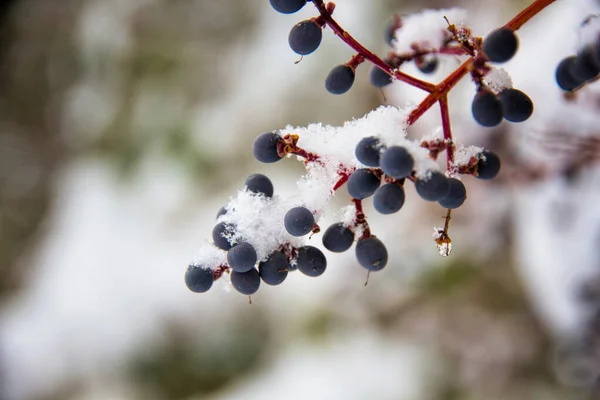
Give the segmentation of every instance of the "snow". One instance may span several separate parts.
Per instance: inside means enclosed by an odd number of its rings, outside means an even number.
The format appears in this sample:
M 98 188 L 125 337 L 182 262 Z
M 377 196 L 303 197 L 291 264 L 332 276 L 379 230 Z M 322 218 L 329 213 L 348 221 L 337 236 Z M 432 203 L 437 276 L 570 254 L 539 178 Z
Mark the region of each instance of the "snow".
M 415 177 L 424 179 L 430 172 L 439 170 L 439 165 L 429 157 L 429 151 L 420 146 L 420 140 L 411 140 L 406 138 L 407 117 L 410 113 L 410 108 L 403 109 L 391 106 L 382 106 L 360 118 L 352 120 L 339 127 L 320 124 L 311 124 L 306 127 L 295 127 L 289 126 L 279 131 L 279 135 L 295 134 L 299 136 L 297 145 L 306 151 L 318 155 L 319 159 L 306 163 L 307 173 L 297 181 L 298 192 L 289 196 L 275 194 L 270 198 L 243 190 L 238 191 L 236 196 L 231 198 L 226 206 L 228 212 L 218 219 L 236 226 L 235 233 L 229 238 L 231 243 L 242 241 L 248 242 L 255 248 L 259 260 L 264 260 L 272 253 L 287 244 L 297 247 L 304 246 L 306 239 L 292 236 L 284 229 L 283 220 L 288 210 L 297 206 L 304 206 L 311 210 L 317 223 L 322 215 L 327 211 L 333 192 L 333 187 L 340 178 L 340 172 L 348 172 L 361 166 L 355 155 L 354 148 L 363 137 L 376 136 L 386 145 L 401 145 L 409 151 L 415 160 Z M 225 253 L 207 242 L 198 250 L 194 263 L 210 268 L 215 268 L 224 264 Z M 348 212 L 343 218 L 347 225 L 352 224 Z M 301 157 L 297 157 L 301 161 L 305 160 Z
M 502 68 L 492 67 L 488 73 L 483 80 L 489 89 L 491 89 L 496 95 L 505 90 L 513 87 L 512 79 L 506 70 Z
M 395 39 L 392 44 L 395 52 L 399 54 L 404 54 L 413 52 L 412 47 L 415 44 L 422 49 L 436 50 L 442 47 L 445 41 L 450 36 L 450 32 L 447 30 L 448 24 L 444 17 L 448 19 L 450 23 L 458 26 L 464 22 L 467 16 L 466 10 L 458 8 L 453 8 L 449 9 L 429 9 L 418 13 L 402 16 L 402 28 L 395 30 Z
M 468 165 L 468 164 L 472 157 L 479 158 L 481 153 L 484 151 L 483 147 L 479 146 L 472 145 L 466 146 L 461 145 L 457 145 L 455 149 L 454 156 L 454 165 L 458 167 L 464 165 Z

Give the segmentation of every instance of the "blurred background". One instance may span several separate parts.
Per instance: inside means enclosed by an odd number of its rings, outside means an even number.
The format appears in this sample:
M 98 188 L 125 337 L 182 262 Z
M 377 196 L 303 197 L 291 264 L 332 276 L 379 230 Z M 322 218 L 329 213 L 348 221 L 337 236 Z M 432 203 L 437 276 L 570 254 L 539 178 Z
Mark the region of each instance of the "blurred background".
M 216 213 L 250 173 L 261 172 L 272 178 L 277 191 L 292 190 L 303 172 L 302 164 L 289 159 L 271 166 L 253 160 L 251 141 L 263 131 L 316 122 L 338 125 L 384 104 L 415 103 L 424 95 L 396 82 L 383 93 L 368 84 L 368 66 L 359 67 L 355 85 L 347 95 L 335 96 L 325 91 L 323 81 L 331 68 L 350 59 L 352 52 L 327 30 L 318 52 L 299 60 L 287 45 L 288 30 L 298 21 L 316 15 L 310 4 L 295 15 L 278 15 L 265 0 L 5 0 L 0 3 L 0 400 L 84 399 L 550 399 L 596 399 L 595 382 L 600 370 L 596 336 L 600 331 L 598 274 L 600 265 L 600 175 L 597 168 L 600 91 L 595 84 L 566 100 L 552 78 L 556 64 L 600 31 L 595 23 L 580 25 L 599 6 L 592 0 L 559 0 L 520 32 L 521 50 L 506 66 L 516 87 L 531 95 L 537 111 L 525 124 L 482 129 L 469 116 L 474 87 L 466 80 L 450 97 L 453 127 L 457 140 L 490 148 L 503 156 L 503 171 L 491 183 L 465 178 L 470 200 L 454 214 L 450 230 L 455 250 L 449 258 L 438 256 L 431 234 L 446 212 L 407 193 L 407 206 L 397 215 L 381 217 L 367 207 L 371 228 L 390 248 L 390 263 L 364 286 L 366 275 L 350 254 L 330 255 L 328 272 L 317 280 L 292 273 L 281 287 L 262 287 L 250 304 L 222 278 L 207 294 L 195 295 L 186 288 L 182 277 L 197 248 L 210 237 Z M 394 13 L 415 13 L 423 8 L 465 7 L 474 33 L 481 36 L 510 19 L 531 1 L 420 0 L 339 1 L 334 16 L 366 47 L 385 56 L 384 29 Z M 425 77 L 409 64 L 406 71 L 437 83 L 461 63 L 453 57 L 442 60 L 436 73 Z M 432 111 L 409 132 L 414 138 L 433 133 L 439 125 L 438 111 Z M 349 202 L 344 189 L 332 203 L 332 211 Z

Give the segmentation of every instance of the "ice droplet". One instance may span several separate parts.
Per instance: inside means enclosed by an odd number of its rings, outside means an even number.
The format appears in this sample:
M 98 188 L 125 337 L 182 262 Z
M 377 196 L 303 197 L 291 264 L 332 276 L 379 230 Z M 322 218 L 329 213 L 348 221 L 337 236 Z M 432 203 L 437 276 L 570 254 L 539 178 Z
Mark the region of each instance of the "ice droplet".
M 452 250 L 452 243 L 450 242 L 441 242 L 443 243 L 438 243 L 436 247 L 437 247 L 438 252 L 441 256 L 445 257 L 449 256 Z

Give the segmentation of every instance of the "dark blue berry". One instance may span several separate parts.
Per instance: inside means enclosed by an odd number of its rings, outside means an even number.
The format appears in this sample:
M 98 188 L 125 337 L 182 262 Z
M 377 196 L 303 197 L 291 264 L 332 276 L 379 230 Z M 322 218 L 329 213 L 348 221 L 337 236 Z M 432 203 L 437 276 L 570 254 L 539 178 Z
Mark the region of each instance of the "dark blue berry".
M 232 246 L 228 238 L 235 232 L 235 228 L 233 224 L 224 222 L 219 222 L 221 223 L 216 224 L 212 232 L 212 237 L 215 245 L 219 248 L 223 250 L 229 250 Z
M 403 147 L 399 146 L 391 146 L 381 154 L 380 164 L 382 169 L 387 175 L 397 179 L 405 178 L 411 174 L 414 167 L 414 160 L 410 153 Z
M 295 207 L 287 212 L 284 218 L 284 225 L 287 232 L 294 236 L 303 236 L 311 232 L 314 226 L 315 221 L 312 213 L 306 208 L 301 206 L 299 207 Z
M 389 45 L 387 46 L 392 46 L 394 39 L 395 41 L 395 36 L 396 24 L 394 20 L 393 20 L 386 26 L 385 30 L 384 35 L 385 42 Z
M 326 90 L 333 94 L 340 95 L 347 92 L 352 86 L 354 82 L 355 76 L 354 69 L 346 65 L 338 65 L 332 69 L 325 80 L 325 84 Z
M 446 197 L 450 189 L 450 185 L 447 177 L 439 172 L 435 171 L 430 173 L 428 177 L 424 179 L 416 179 L 415 186 L 416 190 L 420 197 L 428 201 L 438 201 Z
M 600 72 L 600 66 L 596 58 L 595 49 L 591 46 L 586 46 L 577 54 L 575 62 L 573 63 L 571 72 L 573 76 L 577 78 L 578 80 L 587 81 L 594 79 Z
M 363 199 L 371 196 L 380 185 L 380 179 L 372 170 L 364 168 L 366 169 L 356 169 L 350 176 L 347 183 L 348 192 L 354 199 Z
M 362 239 L 357 242 L 356 249 L 356 256 L 359 264 L 370 271 L 378 271 L 382 269 L 386 266 L 388 259 L 388 254 L 385 246 L 377 237 L 367 237 L 369 238 Z
M 363 164 L 370 167 L 379 167 L 381 151 L 384 149 L 378 138 L 373 136 L 363 138 L 360 140 L 355 149 L 355 155 L 358 160 Z
M 429 74 L 434 73 L 438 65 L 438 58 L 434 56 L 430 57 L 422 57 L 416 60 L 415 59 L 415 64 L 419 70 L 420 71 L 425 74 Z
M 269 285 L 279 285 L 285 280 L 288 274 L 289 267 L 289 263 L 285 255 L 281 251 L 277 251 L 269 256 L 267 260 L 259 263 L 259 274 L 264 282 Z
M 475 175 L 478 179 L 487 180 L 492 179 L 497 176 L 500 170 L 501 166 L 501 162 L 499 157 L 494 153 L 490 151 L 485 151 L 481 153 L 477 166 L 477 174 Z
M 503 118 L 503 109 L 502 104 L 498 97 L 492 92 L 483 88 L 476 94 L 472 103 L 472 113 L 475 120 L 481 125 L 487 127 L 491 127 L 499 125 Z
M 260 276 L 258 272 L 255 268 L 253 268 L 245 272 L 232 271 L 230 276 L 231 282 L 233 286 L 236 290 L 242 294 L 247 295 L 251 295 L 255 293 L 259 289 L 261 280 Z
M 235 271 L 242 273 L 252 270 L 257 261 L 257 254 L 253 246 L 246 242 L 241 243 L 237 244 L 230 248 L 227 254 L 227 260 L 230 267 Z
M 213 283 L 214 279 L 214 275 L 212 270 L 208 268 L 198 265 L 190 265 L 187 270 L 185 276 L 185 282 L 188 288 L 192 291 L 198 293 L 202 293 L 208 291 L 211 287 Z
M 303 55 L 307 55 L 315 51 L 321 43 L 322 37 L 322 28 L 313 20 L 306 20 L 298 23 L 291 30 L 288 39 L 289 44 L 292 50 L 298 54 Z
M 502 91 L 498 96 L 502 104 L 503 114 L 503 118 L 511 122 L 522 122 L 528 119 L 533 114 L 533 103 L 529 97 L 523 92 L 516 89 L 510 88 Z
M 443 199 L 439 200 L 439 204 L 443 207 L 449 209 L 454 209 L 459 207 L 463 204 L 466 199 L 467 195 L 465 186 L 460 180 L 453 178 L 447 178 L 450 185 L 450 188 L 448 193 Z
M 376 190 L 373 197 L 373 204 L 375 209 L 382 214 L 391 214 L 400 210 L 405 202 L 405 195 L 403 187 L 399 183 L 391 182 L 383 185 Z
M 224 206 L 220 208 L 218 212 L 216 217 L 217 219 L 221 216 L 227 214 L 227 210 L 225 206 Z
M 284 14 L 289 14 L 294 13 L 298 11 L 306 4 L 306 0 L 270 0 L 271 6 L 277 11 Z
M 515 33 L 511 28 L 503 27 L 490 32 L 485 38 L 483 44 L 483 50 L 484 52 L 492 62 L 501 63 L 508 61 L 514 56 L 518 48 L 518 39 Z
M 370 73 L 370 81 L 372 85 L 378 88 L 381 88 L 388 85 L 392 83 L 392 77 L 384 71 L 377 67 L 373 66 Z
M 269 178 L 262 174 L 253 174 L 248 177 L 245 182 L 245 186 L 248 191 L 259 194 L 262 194 L 267 197 L 272 197 L 274 190 L 273 185 Z
M 341 223 L 336 223 L 327 228 L 327 229 L 323 235 L 322 241 L 325 248 L 330 251 L 335 252 L 343 252 L 347 250 L 351 247 L 354 240 L 354 234 L 349 228 L 345 226 Z
M 562 90 L 567 91 L 572 91 L 585 83 L 585 80 L 579 78 L 573 75 L 574 66 L 577 61 L 577 56 L 571 56 L 562 60 L 558 65 L 555 73 L 555 77 L 558 85 Z
M 253 153 L 256 159 L 261 162 L 266 163 L 272 163 L 280 160 L 281 158 L 278 153 L 277 149 L 278 145 L 283 139 L 277 134 L 273 132 L 267 132 L 260 135 L 254 140 L 253 147 Z
M 297 263 L 298 269 L 304 274 L 311 277 L 316 277 L 322 275 L 325 271 L 327 263 L 325 255 L 318 248 L 311 246 L 303 246 L 298 250 Z

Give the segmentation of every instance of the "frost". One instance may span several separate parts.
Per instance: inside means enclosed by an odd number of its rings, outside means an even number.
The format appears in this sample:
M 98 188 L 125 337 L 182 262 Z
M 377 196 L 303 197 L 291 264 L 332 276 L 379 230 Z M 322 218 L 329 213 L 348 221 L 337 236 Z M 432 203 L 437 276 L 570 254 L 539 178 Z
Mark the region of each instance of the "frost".
M 487 87 L 491 90 L 496 94 L 498 94 L 506 89 L 512 88 L 513 84 L 512 79 L 508 72 L 502 68 L 492 67 L 488 74 L 487 74 L 483 80 Z
M 434 50 L 440 49 L 450 34 L 447 29 L 448 25 L 444 17 L 448 18 L 451 24 L 460 25 L 465 19 L 467 15 L 466 10 L 458 8 L 451 9 L 425 10 L 421 12 L 404 16 L 402 18 L 402 27 L 395 31 L 395 39 L 392 44 L 395 52 L 401 54 L 413 52 L 412 46 L 415 44 L 421 49 Z

